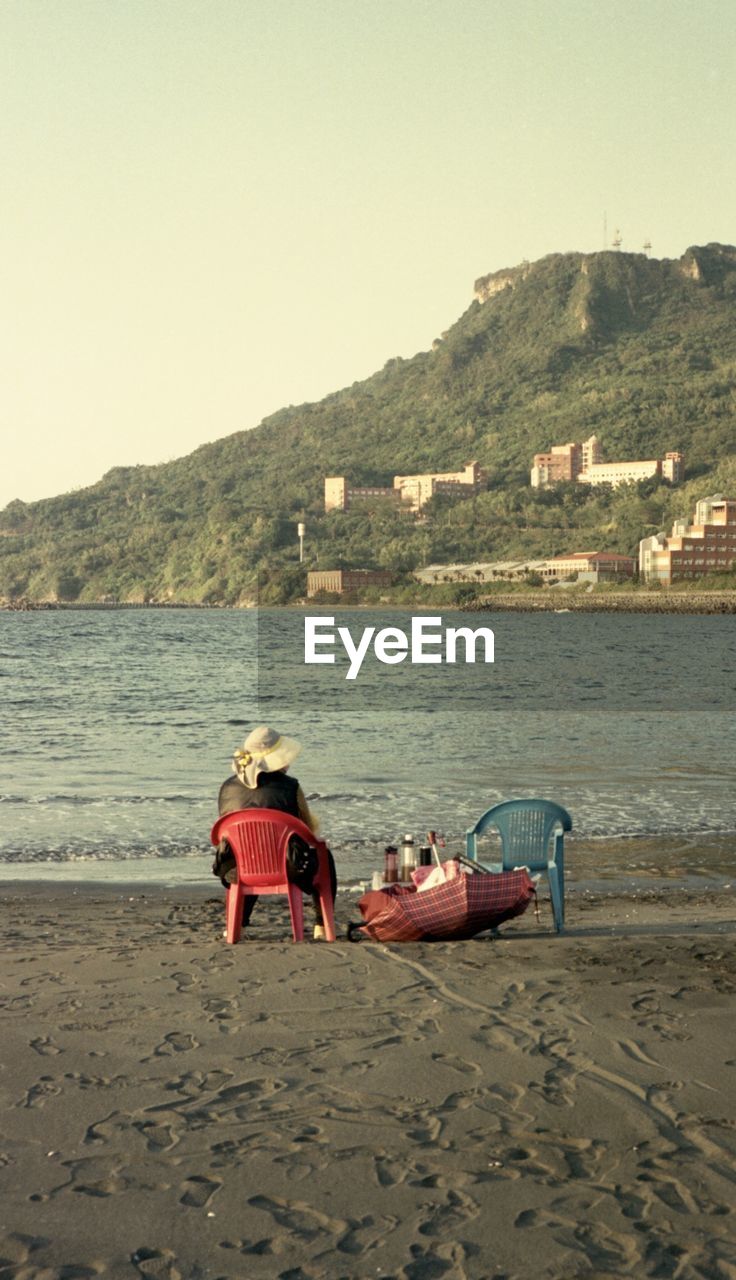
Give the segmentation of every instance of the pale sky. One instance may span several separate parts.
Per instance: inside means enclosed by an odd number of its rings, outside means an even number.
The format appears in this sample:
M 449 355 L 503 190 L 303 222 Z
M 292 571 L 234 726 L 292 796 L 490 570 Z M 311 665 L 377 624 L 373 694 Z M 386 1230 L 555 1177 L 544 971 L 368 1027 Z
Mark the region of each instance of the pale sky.
M 94 483 L 111 466 L 161 462 L 257 422 L 285 405 L 317 399 L 376 371 L 391 357 L 422 351 L 468 307 L 477 276 L 552 252 L 603 248 L 603 223 L 621 230 L 624 250 L 639 251 L 648 237 L 655 257 L 679 257 L 691 243 L 736 242 L 736 6 L 729 0 L 175 0 L 0 0 L 0 508 L 16 496 L 27 501 Z

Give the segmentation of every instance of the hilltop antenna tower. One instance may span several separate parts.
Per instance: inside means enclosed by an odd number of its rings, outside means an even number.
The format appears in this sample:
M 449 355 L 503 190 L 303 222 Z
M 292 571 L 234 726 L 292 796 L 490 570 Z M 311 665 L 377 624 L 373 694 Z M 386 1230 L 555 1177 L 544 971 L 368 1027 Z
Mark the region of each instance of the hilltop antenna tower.
M 621 249 L 622 241 L 620 230 L 616 228 L 613 239 L 612 244 L 614 250 L 618 251 Z
M 604 211 L 603 220 L 603 249 L 607 250 L 608 245 L 607 222 L 607 211 Z
M 651 242 L 648 237 L 643 244 L 643 249 L 647 257 L 651 250 L 652 246 Z

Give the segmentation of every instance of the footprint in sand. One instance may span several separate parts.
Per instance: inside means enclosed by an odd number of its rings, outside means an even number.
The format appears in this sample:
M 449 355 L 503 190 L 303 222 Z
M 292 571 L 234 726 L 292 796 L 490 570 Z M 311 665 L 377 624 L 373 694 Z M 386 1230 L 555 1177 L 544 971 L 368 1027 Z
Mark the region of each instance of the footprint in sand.
M 454 1277 L 467 1275 L 463 1260 L 468 1256 L 468 1249 L 454 1242 L 450 1245 L 446 1245 L 435 1249 L 430 1246 L 426 1250 L 419 1245 L 414 1244 L 409 1247 L 413 1259 L 397 1273 L 397 1280 L 439 1280 L 443 1276 Z
M 37 1053 L 43 1056 L 49 1056 L 56 1055 L 64 1051 L 55 1043 L 51 1037 L 44 1036 L 36 1038 L 30 1042 L 30 1047 L 34 1049 Z
M 11 1232 L 0 1236 L 0 1252 L 3 1264 L 9 1267 L 10 1263 L 23 1264 L 28 1262 L 34 1252 L 50 1243 L 49 1239 L 41 1236 L 34 1236 L 19 1232 Z
M 424 1236 L 445 1236 L 453 1233 L 464 1223 L 476 1217 L 480 1211 L 478 1203 L 465 1193 L 461 1193 L 450 1190 L 445 1203 L 437 1206 L 431 1213 L 428 1219 L 419 1225 L 418 1232 Z
M 182 1185 L 185 1189 L 184 1193 L 180 1198 L 180 1203 L 188 1207 L 201 1208 L 205 1207 L 217 1191 L 221 1188 L 222 1184 L 219 1180 L 214 1180 L 198 1175 L 194 1175 L 186 1179 Z
M 659 1067 L 660 1063 L 648 1055 L 641 1043 L 632 1039 L 627 1039 L 614 1042 L 617 1048 L 626 1056 L 635 1061 L 647 1066 L 655 1067 Z
M 219 1242 L 219 1248 L 226 1250 L 235 1250 L 244 1255 L 265 1256 L 271 1256 L 283 1253 L 287 1246 L 285 1240 L 281 1237 L 265 1237 L 256 1241 L 245 1239 L 235 1241 L 225 1240 Z
M 262 1077 L 232 1085 L 220 1090 L 213 1101 L 202 1105 L 213 1112 L 232 1112 L 238 1120 L 252 1120 L 254 1102 L 264 1102 L 275 1094 L 287 1088 L 286 1081 L 273 1077 Z
M 281 1068 L 285 1065 L 290 1055 L 286 1052 L 267 1046 L 252 1054 L 244 1055 L 242 1060 L 246 1062 L 255 1062 L 261 1066 Z
M 130 1127 L 131 1118 L 129 1113 L 114 1111 L 101 1119 L 90 1124 L 85 1133 L 83 1141 L 85 1145 L 97 1143 L 107 1143 L 122 1133 L 127 1133 Z
M 395 1186 L 405 1181 L 407 1176 L 407 1168 L 405 1162 L 399 1162 L 388 1155 L 380 1152 L 374 1158 L 374 1175 L 379 1187 L 390 1187 Z
M 80 1183 L 71 1189 L 76 1193 L 95 1198 L 106 1198 L 117 1193 L 127 1190 L 131 1183 L 129 1179 L 119 1176 L 112 1176 L 96 1182 Z
M 142 1134 L 145 1140 L 147 1149 L 154 1152 L 162 1152 L 168 1150 L 177 1145 L 180 1140 L 178 1136 L 169 1125 L 150 1121 L 138 1120 L 133 1122 L 132 1127 Z
M 233 1073 L 227 1070 L 215 1069 L 209 1072 L 195 1071 L 185 1072 L 180 1076 L 171 1080 L 165 1087 L 167 1091 L 182 1093 L 189 1097 L 194 1097 L 209 1092 L 217 1092 L 233 1078 Z M 150 1110 L 157 1110 L 156 1106 Z
M 177 991 L 184 991 L 193 985 L 195 981 L 191 974 L 179 971 L 177 971 L 170 975 L 177 985 Z
M 209 1021 L 226 1020 L 230 1020 L 240 1011 L 237 999 L 224 999 L 220 997 L 213 997 L 204 1001 L 202 1006 L 205 1013 L 210 1015 Z
M 58 1095 L 61 1091 L 60 1087 L 53 1082 L 53 1078 L 44 1076 L 40 1078 L 38 1082 L 29 1089 L 26 1094 L 23 1101 L 20 1105 L 27 1108 L 40 1107 L 44 1105 L 48 1098 Z
M 635 1235 L 616 1232 L 599 1223 L 589 1223 L 584 1221 L 554 1229 L 554 1240 L 579 1258 L 580 1254 L 584 1255 L 594 1275 L 612 1272 L 616 1274 L 641 1274 L 642 1252 L 640 1241 Z M 657 1267 L 648 1274 L 667 1275 L 669 1271 L 663 1267 Z M 647 1249 L 647 1264 L 651 1263 Z M 675 1275 L 674 1267 L 668 1274 Z
M 344 1220 L 333 1219 L 304 1202 L 257 1195 L 247 1200 L 250 1206 L 268 1213 L 281 1228 L 288 1231 L 305 1243 L 309 1243 L 322 1236 L 341 1235 L 349 1229 L 350 1223 Z
M 528 1209 L 519 1212 L 513 1222 L 513 1226 L 518 1229 L 537 1229 L 543 1227 L 559 1227 L 565 1224 L 563 1220 L 549 1213 L 543 1209 Z
M 634 1274 L 633 1270 L 640 1261 L 638 1243 L 633 1235 L 612 1231 L 603 1224 L 586 1222 L 582 1212 L 591 1208 L 592 1202 L 578 1201 L 568 1198 L 565 1206 L 569 1212 L 568 1216 L 550 1213 L 544 1209 L 529 1209 L 521 1211 L 512 1223 L 516 1229 L 535 1229 L 544 1228 L 555 1242 L 562 1245 L 575 1256 L 583 1254 L 594 1269 L 593 1274 L 603 1276 L 616 1269 L 615 1274 Z
M 433 1061 L 446 1066 L 454 1070 L 463 1074 L 481 1074 L 481 1069 L 479 1065 L 471 1061 L 454 1054 L 433 1053 L 432 1056 Z
M 131 1256 L 131 1261 L 136 1268 L 139 1274 L 149 1280 L 182 1280 L 182 1274 L 176 1265 L 175 1255 L 169 1250 L 158 1251 L 143 1247 L 136 1250 Z
M 199 1043 L 191 1033 L 175 1031 L 167 1034 L 164 1039 L 154 1050 L 154 1056 L 163 1056 L 181 1052 L 185 1052 L 199 1047 Z
M 347 1077 L 351 1079 L 359 1078 L 374 1069 L 378 1065 L 379 1059 L 369 1058 L 361 1061 L 351 1061 L 339 1067 L 338 1074 L 342 1077 Z
M 81 1264 L 67 1263 L 59 1270 L 52 1270 L 38 1264 L 32 1256 L 35 1252 L 49 1245 L 50 1241 L 46 1238 L 13 1232 L 0 1238 L 0 1268 L 4 1279 L 11 1280 L 31 1280 L 35 1277 L 57 1276 L 67 1280 L 93 1280 L 104 1273 L 105 1267 L 100 1263 Z
M 349 1220 L 348 1231 L 337 1240 L 336 1249 L 341 1252 L 357 1257 L 383 1244 L 387 1237 L 398 1226 L 398 1219 L 391 1217 L 382 1217 L 376 1220 L 369 1214 L 360 1219 Z

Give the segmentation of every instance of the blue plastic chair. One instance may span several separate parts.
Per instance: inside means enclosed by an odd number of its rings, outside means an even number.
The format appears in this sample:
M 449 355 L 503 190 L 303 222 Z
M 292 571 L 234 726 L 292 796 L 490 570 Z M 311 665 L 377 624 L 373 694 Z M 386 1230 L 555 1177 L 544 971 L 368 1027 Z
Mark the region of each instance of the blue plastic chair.
M 523 866 L 528 868 L 531 874 L 541 872 L 548 875 L 555 928 L 559 934 L 564 927 L 564 832 L 572 830 L 572 819 L 566 810 L 553 802 L 534 798 L 507 801 L 494 806 L 485 812 L 473 827 L 466 832 L 466 857 L 478 861 L 477 838 L 491 826 L 497 829 L 501 837 L 502 863 L 480 863 L 489 870 L 499 872 Z

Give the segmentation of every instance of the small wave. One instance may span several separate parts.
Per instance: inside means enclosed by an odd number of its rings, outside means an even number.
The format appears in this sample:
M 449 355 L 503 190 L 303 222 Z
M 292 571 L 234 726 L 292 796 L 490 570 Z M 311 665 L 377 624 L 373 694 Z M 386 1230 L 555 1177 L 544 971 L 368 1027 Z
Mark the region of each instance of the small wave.
M 147 859 L 163 860 L 173 858 L 198 858 L 206 861 L 211 852 L 207 847 L 173 842 L 169 845 L 138 845 L 127 848 L 118 847 L 113 850 L 79 846 L 60 846 L 56 848 L 35 848 L 11 849 L 0 853 L 0 865 L 11 865 L 84 862 L 93 863 L 113 863 Z
M 68 805 L 84 807 L 121 807 L 150 804 L 185 804 L 189 806 L 212 805 L 211 797 L 189 796 L 182 794 L 163 795 L 99 796 L 56 794 L 37 796 L 0 796 L 0 804 L 9 804 L 29 806 L 45 806 Z
M 363 792 L 355 793 L 324 793 L 315 792 L 309 793 L 306 797 L 307 801 L 324 802 L 344 801 L 355 802 L 366 802 L 370 803 L 380 801 L 385 801 L 391 798 L 388 793 L 367 793 Z

